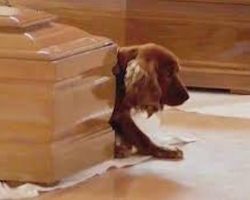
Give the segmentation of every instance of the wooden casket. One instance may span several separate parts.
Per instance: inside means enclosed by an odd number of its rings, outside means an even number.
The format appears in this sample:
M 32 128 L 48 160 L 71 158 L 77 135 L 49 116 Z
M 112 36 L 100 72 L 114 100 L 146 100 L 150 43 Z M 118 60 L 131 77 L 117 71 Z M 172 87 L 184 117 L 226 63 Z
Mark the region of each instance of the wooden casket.
M 114 81 L 111 71 L 112 66 L 116 63 L 117 46 L 110 39 L 92 35 L 77 28 L 54 22 L 55 16 L 43 12 L 22 8 L 0 7 L 0 142 L 0 180 L 43 183 L 50 184 L 79 171 L 113 157 L 114 134 L 107 123 L 113 107 L 114 89 Z

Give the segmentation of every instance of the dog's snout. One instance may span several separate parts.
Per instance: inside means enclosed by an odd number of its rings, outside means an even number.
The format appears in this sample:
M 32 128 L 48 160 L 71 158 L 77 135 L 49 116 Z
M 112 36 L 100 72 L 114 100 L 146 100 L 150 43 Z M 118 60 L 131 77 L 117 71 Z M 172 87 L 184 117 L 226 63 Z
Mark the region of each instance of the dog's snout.
M 167 93 L 166 91 L 163 100 L 164 103 L 170 106 L 177 106 L 182 104 L 189 99 L 188 89 L 187 91 L 187 89 L 178 76 L 175 76 L 168 88 Z
M 189 95 L 186 89 L 187 88 L 183 88 L 175 91 L 177 92 L 173 94 L 173 99 L 172 104 L 173 106 L 177 106 L 182 104 L 189 99 Z
M 190 97 L 186 89 L 184 89 L 184 91 L 182 93 L 181 98 L 183 99 L 183 103 L 189 99 Z

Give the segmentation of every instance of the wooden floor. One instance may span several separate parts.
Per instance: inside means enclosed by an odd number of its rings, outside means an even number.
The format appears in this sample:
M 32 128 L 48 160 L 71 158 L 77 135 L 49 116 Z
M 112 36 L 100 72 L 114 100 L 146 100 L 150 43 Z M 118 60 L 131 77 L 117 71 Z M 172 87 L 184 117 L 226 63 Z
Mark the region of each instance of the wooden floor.
M 86 182 L 72 188 L 60 191 L 44 194 L 34 200 L 83 200 L 81 199 L 92 200 L 248 200 L 250 193 L 249 189 L 250 181 L 250 124 L 248 119 L 237 119 L 218 117 L 204 116 L 194 113 L 185 113 L 177 111 L 169 111 L 159 115 L 170 131 L 191 133 L 198 138 L 197 142 L 188 145 L 184 147 L 185 157 L 184 161 L 166 161 L 154 160 L 132 167 L 124 169 L 113 170 L 100 177 L 96 177 Z M 212 94 L 205 96 L 203 95 L 201 99 L 191 99 L 187 106 L 204 106 L 207 102 L 212 104 L 215 99 L 228 104 L 233 103 L 227 96 L 217 96 L 214 99 Z

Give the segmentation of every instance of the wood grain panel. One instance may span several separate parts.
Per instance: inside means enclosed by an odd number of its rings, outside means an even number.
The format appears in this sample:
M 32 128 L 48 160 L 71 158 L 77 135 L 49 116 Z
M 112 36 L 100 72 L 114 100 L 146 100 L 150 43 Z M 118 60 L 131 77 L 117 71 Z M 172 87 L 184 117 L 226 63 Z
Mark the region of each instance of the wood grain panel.
M 250 41 L 249 43 L 250 24 L 242 24 L 242 26 L 238 26 L 237 24 L 230 24 L 213 23 L 206 21 L 181 20 L 173 18 L 171 19 L 166 18 L 161 20 L 153 18 L 133 18 L 129 20 L 128 29 L 128 44 L 154 42 L 164 45 L 176 53 L 181 59 L 191 61 L 206 61 L 249 64 L 250 59 L 249 55 L 250 51 Z M 140 35 L 140 39 L 138 41 L 138 35 Z
M 222 4 L 209 3 L 193 2 L 183 2 L 163 0 L 157 0 L 153 1 L 149 0 L 136 0 L 132 1 L 128 1 L 127 5 L 128 17 L 147 17 L 145 18 L 153 17 L 159 19 L 169 17 L 167 18 L 174 17 L 180 19 L 203 20 L 213 20 L 225 22 L 226 21 L 245 21 L 249 22 L 250 18 L 249 7 L 244 5 L 237 5 L 228 3 Z
M 94 0 L 90 1 L 86 0 L 55 0 L 51 1 L 37 0 L 12 0 L 11 3 L 16 6 L 18 5 L 25 6 L 32 8 L 44 10 L 50 13 L 55 14 L 59 16 L 59 21 L 63 23 L 69 24 L 80 28 L 85 30 L 88 32 L 99 35 L 106 36 L 113 39 L 113 40 L 121 45 L 125 43 L 125 20 L 126 4 L 126 0 L 108 0 L 102 1 Z
M 167 1 L 157 0 L 153 2 L 148 0 L 136 0 L 128 2 L 127 42 L 129 44 L 152 42 L 161 44 L 165 46 L 176 53 L 181 59 L 184 70 L 183 76 L 187 85 L 192 86 L 229 89 L 238 89 L 247 90 L 250 86 L 247 80 L 250 76 L 249 73 L 250 68 L 249 63 L 250 59 L 249 55 L 250 51 L 250 6 L 239 4 L 231 4 L 224 1 L 224 4 L 202 2 L 184 1 Z
M 86 126 L 84 130 L 86 134 L 93 133 L 94 130 L 91 128 L 98 128 L 100 129 L 109 126 L 108 123 L 112 110 L 113 101 L 114 93 L 114 80 L 108 77 L 102 77 L 92 76 L 87 78 L 75 77 L 74 79 L 63 81 L 55 85 L 55 109 L 55 126 L 56 138 L 61 137 L 69 132 L 71 136 L 76 131 L 72 131 L 77 124 L 82 124 L 82 128 Z M 102 123 L 96 123 L 95 127 L 88 127 L 90 119 L 98 119 L 99 117 L 103 117 L 103 115 L 107 115 L 105 120 L 104 118 Z M 85 124 L 83 123 L 88 122 Z
M 0 142 L 0 174 L 1 180 L 10 180 L 17 181 L 17 180 L 40 183 L 47 183 L 51 184 L 62 179 L 63 177 L 71 175 L 80 170 L 85 169 L 96 164 L 113 157 L 113 152 L 114 136 L 112 131 L 108 129 L 98 133 L 93 134 L 92 137 L 86 137 L 83 133 L 73 137 L 69 137 L 51 144 L 46 143 L 40 144 L 32 143 L 22 143 L 18 141 L 6 142 Z
M 223 62 L 234 63 L 248 63 L 249 61 L 248 53 L 250 50 L 250 38 L 249 34 L 250 30 L 250 7 L 239 5 L 225 5 L 209 4 L 178 2 L 163 1 L 159 0 L 154 2 L 146 0 L 136 0 L 128 4 L 128 10 L 127 40 L 128 44 L 151 42 L 161 43 L 171 49 L 183 59 L 189 60 L 201 60 Z
M 114 135 L 108 123 L 113 106 L 114 92 L 114 79 L 111 68 L 116 64 L 117 45 L 108 39 L 94 36 L 71 26 L 60 25 L 50 21 L 50 15 L 24 9 L 15 10 L 13 15 L 13 8 L 2 8 L 6 13 L 1 20 L 0 26 L 4 27 L 1 31 L 0 37 L 2 45 L 0 51 L 0 75 L 0 167 L 0 180 L 45 183 L 51 184 L 86 167 L 91 166 L 113 157 Z M 13 24 L 18 28 L 13 29 Z
M 223 70 L 234 68 L 245 71 L 246 68 L 250 68 L 248 64 L 250 60 L 249 56 L 250 48 L 250 0 L 150 0 L 113 0 L 97 1 L 77 0 L 73 1 L 67 0 L 58 0 L 45 3 L 41 0 L 28 1 L 30 0 L 14 0 L 14 4 L 20 4 L 46 10 L 59 15 L 63 22 L 74 25 L 96 34 L 105 35 L 115 40 L 121 45 L 137 44 L 149 42 L 155 42 L 164 45 L 176 53 L 182 60 L 183 66 L 187 68 L 194 66 L 202 68 L 207 65 L 209 70 L 212 62 L 213 67 L 227 66 Z M 224 87 L 219 82 L 217 86 L 213 84 L 213 87 Z M 235 79 L 240 78 L 235 71 Z M 232 81 L 232 88 L 236 87 L 234 81 Z M 205 84 L 201 83 L 200 86 L 204 87 Z M 190 85 L 194 85 L 192 79 Z M 206 72 L 204 70 L 201 75 Z
M 178 2 L 195 2 L 210 3 L 215 3 L 230 4 L 228 3 L 233 4 L 244 4 L 249 5 L 250 3 L 250 1 L 248 0 L 175 0 Z
M 47 83 L 43 83 L 28 81 L 20 81 L 0 80 L 0 111 L 1 109 L 0 118 L 0 142 L 7 141 L 16 141 L 23 142 L 32 141 L 36 143 L 48 141 L 51 139 L 51 135 L 53 128 L 52 120 L 53 116 L 52 109 L 52 96 L 51 84 Z

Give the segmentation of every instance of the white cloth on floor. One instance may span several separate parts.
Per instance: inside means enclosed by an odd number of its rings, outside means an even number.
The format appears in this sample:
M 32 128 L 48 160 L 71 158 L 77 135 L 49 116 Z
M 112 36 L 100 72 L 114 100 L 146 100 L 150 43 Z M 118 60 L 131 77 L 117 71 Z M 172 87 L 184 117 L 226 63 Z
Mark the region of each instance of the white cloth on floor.
M 140 129 L 140 130 L 148 136 L 155 144 L 166 147 L 169 146 L 174 146 L 179 147 L 184 145 L 188 143 L 194 142 L 198 139 L 192 135 L 193 134 L 185 133 L 180 133 L 182 134 L 176 133 L 169 133 L 167 127 L 162 124 L 159 117 L 155 114 L 148 118 L 146 112 L 137 112 L 133 110 L 132 109 L 131 114 L 132 118 L 135 123 Z
M 134 156 L 129 158 L 123 159 L 115 159 L 107 161 L 80 172 L 74 175 L 64 179 L 61 182 L 54 186 L 50 187 L 45 187 L 33 184 L 24 184 L 15 188 L 13 188 L 9 187 L 6 183 L 2 182 L 0 185 L 0 200 L 10 200 L 19 199 L 30 198 L 38 196 L 40 193 L 45 192 L 71 187 L 79 183 L 81 183 L 91 178 L 92 177 L 103 174 L 111 168 L 119 168 L 131 166 L 135 165 L 150 159 L 152 157 L 148 156 L 137 156 L 139 157 Z

